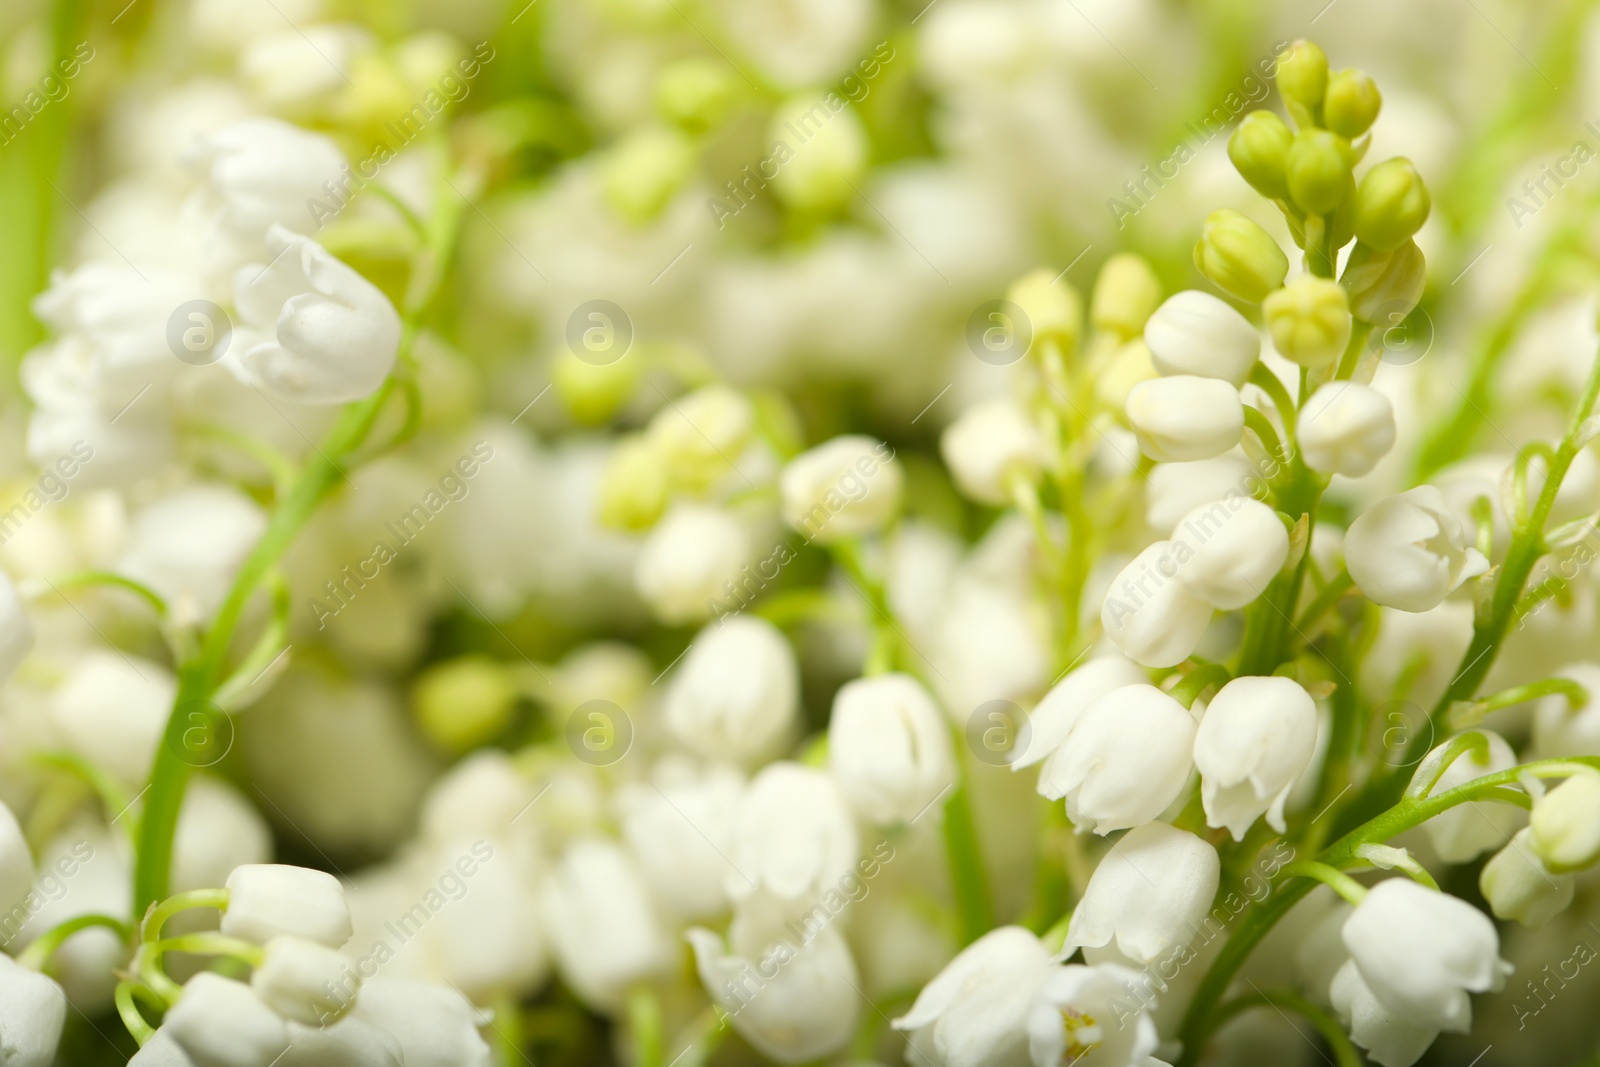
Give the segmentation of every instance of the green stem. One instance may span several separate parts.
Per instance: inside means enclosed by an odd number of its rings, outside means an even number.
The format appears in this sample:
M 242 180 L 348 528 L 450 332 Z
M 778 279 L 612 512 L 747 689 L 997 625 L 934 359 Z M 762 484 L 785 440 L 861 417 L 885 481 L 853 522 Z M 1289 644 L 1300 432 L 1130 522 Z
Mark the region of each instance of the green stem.
M 162 620 L 168 616 L 169 608 L 164 598 L 144 584 L 117 573 L 99 570 L 86 570 L 50 579 L 51 586 L 58 592 L 63 593 L 72 589 L 99 586 L 111 586 L 133 593 L 146 603 Z
M 1336 868 L 1318 861 L 1299 861 L 1286 865 L 1282 870 L 1282 877 L 1304 877 L 1327 885 L 1352 905 L 1358 905 L 1365 897 L 1368 890 L 1353 878 Z
M 123 943 L 131 940 L 132 931 L 126 922 L 108 915 L 100 914 L 85 914 L 63 922 L 35 939 L 17 958 L 18 964 L 37 971 L 42 970 L 56 950 L 69 938 L 82 930 L 97 927 L 110 928 Z
M 1347 571 L 1341 571 L 1334 579 L 1328 582 L 1296 621 L 1296 628 L 1309 633 L 1311 627 L 1326 613 L 1334 608 L 1355 586 Z
M 1245 630 L 1241 643 L 1238 676 L 1263 676 L 1272 674 L 1284 659 L 1286 638 L 1310 561 L 1310 532 L 1326 481 L 1306 466 L 1297 452 L 1292 458 L 1283 483 L 1277 491 L 1276 509 L 1297 523 L 1302 515 L 1307 517 L 1307 543 L 1296 566 L 1279 574 L 1246 613 Z
M 1250 405 L 1243 405 L 1245 426 L 1259 438 L 1264 448 L 1273 456 L 1281 460 L 1287 455 L 1278 434 L 1265 413 Z
M 635 1067 L 662 1067 L 664 1060 L 664 1037 L 661 1005 L 653 991 L 648 986 L 640 986 L 631 991 L 627 999 L 627 1011 L 633 1046 Z
M 121 1020 L 141 1048 L 155 1035 L 155 1028 L 149 1025 L 135 1003 L 134 996 L 137 988 L 134 982 L 123 980 L 117 984 L 114 995 L 114 1000 Z
M 1279 378 L 1265 364 L 1258 361 L 1251 369 L 1249 382 L 1267 393 L 1278 413 L 1289 440 L 1294 442 L 1296 430 L 1296 406 L 1287 389 Z
M 1202 663 L 1182 678 L 1168 693 L 1186 708 L 1191 708 L 1203 691 L 1212 685 L 1225 685 L 1232 677 L 1225 666 L 1215 663 Z
M 944 813 L 943 836 L 961 927 L 963 945 L 969 944 L 990 930 L 993 924 L 991 902 L 967 788 L 964 781 L 957 784 L 946 802 Z
M 40 752 L 29 757 L 29 762 L 39 766 L 69 773 L 84 781 L 97 795 L 106 809 L 107 820 L 115 820 L 129 809 L 132 802 L 120 783 L 102 769 L 75 753 L 63 752 Z M 125 824 L 131 836 L 137 832 L 130 828 L 137 823 L 131 817 L 129 823 Z
M 209 888 L 190 891 L 173 896 L 147 910 L 140 924 L 140 939 L 146 942 L 158 940 L 165 922 L 181 911 L 197 908 L 211 908 L 220 912 L 226 910 L 230 895 L 226 889 Z

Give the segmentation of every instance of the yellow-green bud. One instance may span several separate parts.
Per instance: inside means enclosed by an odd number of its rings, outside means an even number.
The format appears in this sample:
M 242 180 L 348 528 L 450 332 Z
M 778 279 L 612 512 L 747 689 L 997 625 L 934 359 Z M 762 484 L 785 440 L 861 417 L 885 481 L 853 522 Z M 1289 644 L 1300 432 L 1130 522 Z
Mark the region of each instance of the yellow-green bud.
M 1289 268 L 1288 259 L 1275 240 L 1260 226 L 1239 212 L 1229 209 L 1218 209 L 1206 218 L 1193 254 L 1195 265 L 1206 277 L 1225 291 L 1243 300 L 1258 301 L 1282 285 Z
M 715 127 L 729 114 L 737 97 L 738 84 L 732 71 L 725 62 L 715 62 L 702 58 L 687 58 L 668 65 L 660 75 L 655 88 L 655 102 L 659 114 L 668 121 L 691 132 L 699 133 Z
M 1376 83 L 1371 76 L 1358 69 L 1348 68 L 1332 74 L 1328 80 L 1324 102 L 1324 123 L 1329 130 L 1352 140 L 1359 137 L 1371 127 L 1381 108 L 1382 98 Z
M 737 477 L 734 466 L 750 441 L 754 425 L 754 407 L 742 393 L 719 384 L 704 387 L 661 408 L 652 419 L 648 429 L 649 438 L 657 449 L 671 484 L 696 492 L 706 489 L 719 479 L 730 476 Z
M 1082 302 L 1076 290 L 1068 283 L 1056 280 L 1058 273 L 1048 268 L 1040 268 L 1013 282 L 1005 298 L 1019 307 L 1026 316 L 1035 347 L 1046 341 L 1054 341 L 1065 355 L 1074 351 L 1081 331 Z
M 619 215 L 638 226 L 653 220 L 682 187 L 696 159 L 693 146 L 682 132 L 671 128 L 652 126 L 633 132 L 603 155 L 600 170 L 601 185 L 607 201 Z
M 1246 115 L 1229 139 L 1228 154 L 1236 169 L 1257 192 L 1271 200 L 1287 200 L 1289 195 L 1286 177 L 1287 156 L 1294 135 L 1280 117 L 1272 111 L 1258 110 Z
M 551 366 L 552 382 L 575 421 L 587 426 L 606 422 L 631 398 L 637 383 L 640 361 L 623 359 L 604 365 L 596 365 L 579 358 L 569 350 L 556 353 Z
M 1600 774 L 1583 773 L 1572 776 L 1534 803 L 1530 822 L 1533 849 L 1550 871 L 1558 873 L 1570 872 L 1586 868 L 1600 861 Z
M 1280 354 L 1299 365 L 1312 368 L 1328 365 L 1340 357 L 1349 341 L 1352 325 L 1347 294 L 1337 282 L 1308 275 L 1298 278 L 1285 287 L 1267 296 L 1263 302 L 1263 313 L 1275 346 Z
M 856 194 L 853 184 L 866 167 L 868 143 L 865 127 L 853 108 L 834 94 L 823 97 L 808 96 L 791 99 L 773 117 L 768 135 L 775 149 L 771 162 L 779 169 L 771 180 L 774 192 L 788 206 L 803 211 L 829 211 L 847 202 Z M 839 110 L 834 110 L 830 101 L 840 101 Z
M 486 656 L 473 654 L 429 666 L 414 682 L 411 702 L 420 728 L 432 742 L 448 752 L 462 752 L 495 738 L 508 725 L 515 706 L 517 691 L 512 672 L 504 665 Z
M 1161 283 L 1147 260 L 1135 253 L 1118 253 L 1106 261 L 1098 274 L 1091 298 L 1090 321 L 1095 328 L 1130 338 L 1142 334 L 1145 323 L 1163 299 Z
M 1384 326 L 1394 325 L 1410 313 L 1420 299 L 1426 282 L 1426 264 L 1424 256 L 1412 240 L 1389 252 L 1380 252 L 1358 241 L 1347 260 L 1340 282 L 1349 295 L 1351 311 L 1357 320 Z
M 1354 222 L 1355 235 L 1363 242 L 1380 251 L 1389 251 L 1411 238 L 1427 219 L 1431 206 L 1430 196 L 1421 177 L 1408 159 L 1396 157 L 1374 166 L 1362 178 L 1357 189 Z
M 1295 135 L 1287 156 L 1286 175 L 1289 192 L 1296 205 L 1309 214 L 1325 215 L 1335 210 L 1345 198 L 1353 167 L 1353 151 L 1348 141 L 1334 133 L 1318 129 L 1303 129 Z
M 1276 81 L 1281 96 L 1314 114 L 1323 102 L 1328 82 L 1328 63 L 1325 53 L 1315 44 L 1303 38 L 1295 41 L 1284 52 L 1279 54 Z
M 668 484 L 667 473 L 658 448 L 642 435 L 621 439 L 608 458 L 599 486 L 599 517 L 601 524 L 609 528 L 626 531 L 639 531 L 652 527 L 665 511 L 668 501 Z

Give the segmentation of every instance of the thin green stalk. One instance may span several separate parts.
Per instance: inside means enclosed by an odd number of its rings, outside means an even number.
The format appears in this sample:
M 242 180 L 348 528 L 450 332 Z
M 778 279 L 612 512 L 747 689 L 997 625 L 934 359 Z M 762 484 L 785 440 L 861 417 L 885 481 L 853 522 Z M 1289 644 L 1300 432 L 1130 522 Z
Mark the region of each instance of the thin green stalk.
M 122 1022 L 141 1048 L 155 1035 L 155 1030 L 143 1016 L 134 1000 L 137 987 L 135 983 L 124 979 L 117 984 L 114 995 L 114 1001 Z
M 963 945 L 970 944 L 993 927 L 992 906 L 967 788 L 964 781 L 957 784 L 947 800 L 944 811 L 943 836 L 961 927 Z
M 144 584 L 120 574 L 97 570 L 85 570 L 49 579 L 51 587 L 61 594 L 72 589 L 99 586 L 108 586 L 122 589 L 134 594 L 148 605 L 160 618 L 165 619 L 169 613 L 169 608 L 164 598 Z
M 1237 676 L 1271 675 L 1284 659 L 1287 632 L 1291 629 L 1299 593 L 1309 566 L 1310 546 L 1308 542 L 1296 567 L 1280 573 L 1247 612 Z M 1297 522 L 1301 516 L 1307 516 L 1307 537 L 1326 483 L 1322 476 L 1310 470 L 1297 452 L 1291 460 L 1284 482 L 1277 492 L 1276 509 Z
M 110 928 L 124 943 L 131 938 L 131 931 L 127 923 L 112 916 L 101 914 L 85 914 L 63 922 L 35 939 L 17 958 L 17 963 L 34 970 L 42 970 L 56 950 L 68 939 L 82 930 L 97 927 Z

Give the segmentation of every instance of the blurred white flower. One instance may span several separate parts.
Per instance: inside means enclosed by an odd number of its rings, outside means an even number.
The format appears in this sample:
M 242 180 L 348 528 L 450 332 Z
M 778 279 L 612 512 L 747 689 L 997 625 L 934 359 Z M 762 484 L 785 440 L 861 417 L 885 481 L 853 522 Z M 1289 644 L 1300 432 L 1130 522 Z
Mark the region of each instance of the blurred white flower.
M 212 972 L 202 972 L 185 984 L 180 999 L 166 1014 L 161 1029 L 200 1067 L 261 1067 L 279 1058 L 290 1044 L 286 1022 L 248 985 Z
M 624 836 L 649 884 L 653 887 L 664 911 L 683 920 L 709 920 L 724 911 L 729 903 L 724 884 L 733 872 L 725 856 L 732 843 L 733 822 L 745 787 L 742 776 L 730 767 L 710 765 L 700 769 L 685 762 L 665 761 L 655 769 L 649 783 L 629 783 L 620 789 L 617 798 Z
M 822 543 L 881 530 L 897 515 L 903 488 L 903 476 L 889 445 L 863 435 L 846 435 L 832 439 L 795 457 L 783 469 L 780 480 L 784 519 L 810 541 Z
M 579 841 L 569 848 L 541 890 L 541 904 L 554 955 L 562 977 L 587 1004 L 606 1013 L 616 1009 L 630 985 L 663 971 L 672 961 L 670 934 L 655 911 L 651 893 L 632 857 L 621 846 L 597 837 Z
M 712 616 L 732 592 L 750 555 L 749 535 L 739 520 L 726 510 L 687 503 L 676 507 L 648 534 L 635 562 L 634 587 L 661 620 L 670 625 L 698 622 Z
M 140 511 L 133 519 L 125 548 L 116 567 L 118 572 L 146 585 L 166 599 L 178 621 L 202 621 L 213 616 L 225 598 L 239 568 L 267 527 L 266 515 L 253 500 L 229 484 L 198 484 L 167 494 Z
M 462 994 L 443 985 L 380 977 L 365 983 L 352 1014 L 337 1026 L 346 1026 L 354 1018 L 397 1040 L 402 1054 L 400 1062 L 406 1067 L 488 1067 L 493 1062 L 491 1049 L 477 1030 L 484 1018 Z
M 94 648 L 71 666 L 64 683 L 54 692 L 51 702 L 54 722 L 67 748 L 104 770 L 126 786 L 137 788 L 145 781 L 171 712 L 178 682 L 164 666 L 115 651 Z
M 1009 398 L 1001 397 L 981 402 L 965 411 L 943 432 L 940 450 L 953 478 L 964 493 L 978 502 L 999 507 L 1011 503 L 1012 495 L 1008 479 L 1015 477 L 1029 483 L 1035 482 L 1050 457 L 1046 443 L 1022 407 Z
M 8 956 L 0 955 L 0 1034 L 8 1067 L 48 1067 L 55 1063 L 68 1003 L 59 985 L 49 977 L 16 963 Z
M 1515 920 L 1532 931 L 1541 928 L 1571 904 L 1576 890 L 1576 878 L 1571 873 L 1557 873 L 1550 870 L 1533 847 L 1530 828 L 1523 828 L 1482 867 L 1479 880 L 1480 889 L 1496 917 L 1505 920 Z
M 362 57 L 374 49 L 373 37 L 361 27 L 348 24 L 324 24 L 307 26 L 283 25 L 277 31 L 251 40 L 243 47 L 238 62 L 239 75 L 255 100 L 266 109 L 287 116 L 306 116 L 328 110 L 327 103 L 354 83 L 351 77 Z
M 1345 537 L 1345 558 L 1351 577 L 1364 596 L 1382 605 L 1410 612 L 1424 612 L 1436 606 L 1461 583 L 1486 571 L 1489 564 L 1476 549 L 1467 545 L 1461 521 L 1449 509 L 1440 491 L 1431 485 L 1423 485 L 1376 502 L 1352 522 Z
M 839 788 L 828 774 L 790 761 L 769 764 L 752 779 L 736 816 L 729 860 L 732 867 L 725 880 L 727 894 L 737 903 L 763 891 L 778 901 L 804 905 L 837 886 L 853 871 L 860 851 L 856 825 Z
M 927 690 L 909 674 L 889 674 L 849 681 L 836 693 L 828 728 L 828 767 L 856 815 L 876 825 L 910 822 L 923 813 L 954 781 L 955 768 L 947 720 Z
M 1385 395 L 1369 386 L 1354 382 L 1341 381 L 1325 384 L 1311 395 L 1299 412 L 1296 425 L 1297 440 L 1307 467 L 1322 473 L 1358 477 L 1368 474 L 1394 446 L 1397 433 L 1392 403 Z
M 798 666 L 787 639 L 770 623 L 756 616 L 742 615 L 708 626 L 697 635 L 669 685 L 664 705 L 665 722 L 674 739 L 683 747 L 706 758 L 750 766 L 774 757 L 793 733 L 799 707 Z
M 1488 802 L 1471 802 L 1458 805 L 1431 818 L 1422 827 L 1439 858 L 1447 863 L 1455 864 L 1468 862 L 1484 852 L 1503 845 L 1515 831 L 1522 817 L 1518 809 L 1507 805 Z M 1437 795 L 1485 775 L 1509 769 L 1518 763 L 1516 753 L 1505 739 L 1492 731 L 1478 730 L 1487 742 L 1482 756 L 1475 750 L 1469 750 L 1459 755 L 1439 777 L 1428 795 Z M 1427 765 L 1426 758 L 1419 767 Z
M 328 945 L 291 935 L 283 935 L 267 940 L 262 963 L 251 971 L 250 985 L 262 1002 L 286 1019 L 308 1025 L 326 1025 L 343 1016 L 352 1004 L 361 980 L 352 959 Z
M 34 640 L 34 630 L 11 578 L 0 569 L 0 686 L 11 676 L 32 647 Z

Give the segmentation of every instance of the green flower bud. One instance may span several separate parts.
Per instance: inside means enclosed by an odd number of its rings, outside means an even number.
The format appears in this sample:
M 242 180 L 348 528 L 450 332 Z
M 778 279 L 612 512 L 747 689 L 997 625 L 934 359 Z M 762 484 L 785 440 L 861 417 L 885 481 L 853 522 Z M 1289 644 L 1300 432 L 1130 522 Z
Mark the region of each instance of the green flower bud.
M 572 352 L 563 350 L 554 357 L 551 367 L 552 383 L 574 419 L 583 425 L 595 425 L 609 420 L 632 396 L 638 380 L 638 371 L 642 361 L 622 359 L 602 366 L 580 359 Z
M 1130 338 L 1142 333 L 1145 323 L 1163 298 L 1161 284 L 1149 262 L 1135 253 L 1119 253 L 1108 259 L 1099 272 L 1091 297 L 1090 321 L 1095 328 Z
M 1532 844 L 1535 852 L 1551 872 L 1562 873 L 1584 869 L 1600 861 L 1600 775 L 1584 773 L 1574 775 L 1535 802 L 1530 821 Z
M 600 170 L 601 185 L 607 201 L 620 216 L 637 225 L 642 225 L 656 218 L 682 187 L 695 161 L 694 149 L 686 136 L 679 131 L 664 127 L 648 127 L 630 134 L 603 155 Z
M 665 511 L 668 501 L 668 485 L 667 472 L 658 449 L 645 437 L 641 435 L 620 440 L 609 457 L 602 473 L 599 489 L 599 517 L 601 524 L 609 528 L 626 531 L 639 531 L 652 527 Z
M 807 96 L 791 99 L 774 114 L 769 131 L 769 142 L 776 147 L 771 162 L 778 168 L 772 180 L 773 192 L 789 207 L 802 211 L 830 211 L 847 202 L 856 193 L 853 184 L 861 175 L 867 163 L 868 141 L 864 125 L 851 105 L 844 104 L 835 112 L 826 97 Z
M 508 725 L 514 710 L 517 692 L 512 672 L 504 665 L 486 656 L 475 654 L 433 664 L 415 680 L 412 692 L 413 709 L 422 732 L 440 748 L 453 753 L 466 751 L 494 738 Z
M 1374 166 L 1362 179 L 1357 189 L 1354 222 L 1355 233 L 1361 241 L 1380 251 L 1389 251 L 1411 238 L 1421 227 L 1429 215 L 1431 200 L 1424 182 L 1408 159 L 1396 157 Z
M 1292 43 L 1285 52 L 1279 54 L 1276 81 L 1280 94 L 1285 100 L 1297 104 L 1307 112 L 1314 114 L 1322 104 L 1328 83 L 1328 63 L 1325 53 L 1315 44 L 1303 38 Z
M 1324 100 L 1324 121 L 1327 128 L 1333 132 L 1352 140 L 1359 137 L 1371 127 L 1379 112 L 1383 100 L 1374 79 L 1363 71 L 1351 68 L 1335 73 L 1329 77 Z
M 1065 356 L 1074 351 L 1081 331 L 1082 301 L 1075 289 L 1068 283 L 1056 281 L 1057 273 L 1047 268 L 1040 268 L 1014 282 L 1006 294 L 1006 299 L 1019 307 L 1026 314 L 1035 347 L 1045 340 L 1057 342 Z
M 1357 320 L 1387 326 L 1397 323 L 1414 309 L 1422 294 L 1426 279 L 1426 264 L 1424 256 L 1413 241 L 1408 241 L 1390 252 L 1380 252 L 1359 241 L 1348 258 L 1340 283 L 1349 294 L 1351 311 Z
M 1534 852 L 1530 829 L 1524 828 L 1517 833 L 1506 846 L 1485 864 L 1479 878 L 1480 890 L 1497 918 L 1517 921 L 1530 929 L 1539 929 L 1570 905 L 1575 893 L 1575 880 L 1572 875 L 1552 873 Z
M 1239 212 L 1229 209 L 1219 209 L 1208 216 L 1202 227 L 1201 236 L 1194 249 L 1194 262 L 1200 272 L 1225 291 L 1246 301 L 1258 301 L 1282 285 L 1289 268 L 1288 259 L 1275 240 L 1260 226 Z
M 1287 155 L 1294 136 L 1282 119 L 1272 111 L 1258 110 L 1246 115 L 1231 135 L 1228 145 L 1229 156 L 1236 169 L 1257 192 L 1271 200 L 1288 200 L 1289 194 L 1286 179 Z
M 1325 215 L 1335 210 L 1345 198 L 1354 164 L 1353 151 L 1348 141 L 1334 133 L 1318 129 L 1304 129 L 1296 134 L 1287 154 L 1286 175 L 1289 192 L 1296 205 L 1309 214 Z
M 1334 281 L 1307 275 L 1268 295 L 1263 302 L 1264 317 L 1275 346 L 1280 354 L 1299 365 L 1314 368 L 1328 365 L 1340 357 L 1348 343 L 1352 327 L 1348 298 L 1344 289 Z
M 712 61 L 702 58 L 688 58 L 670 64 L 661 72 L 655 88 L 655 102 L 658 113 L 666 120 L 692 133 L 700 133 L 719 125 L 731 110 L 737 98 L 738 86 L 735 76 L 726 63 Z
M 701 388 L 660 409 L 649 423 L 648 434 L 659 455 L 671 484 L 695 492 L 703 491 L 722 478 L 738 475 L 733 465 L 748 446 L 754 427 L 754 409 L 743 393 L 719 384 Z

